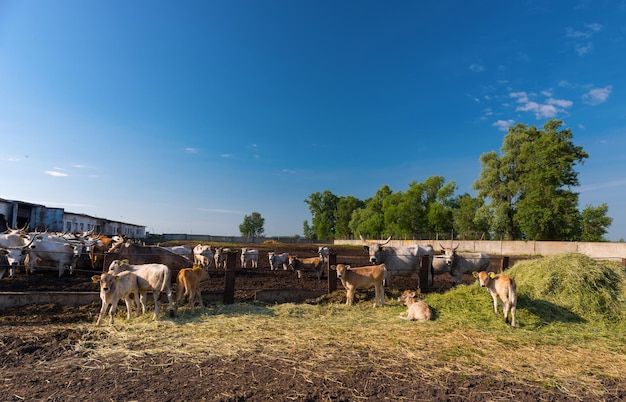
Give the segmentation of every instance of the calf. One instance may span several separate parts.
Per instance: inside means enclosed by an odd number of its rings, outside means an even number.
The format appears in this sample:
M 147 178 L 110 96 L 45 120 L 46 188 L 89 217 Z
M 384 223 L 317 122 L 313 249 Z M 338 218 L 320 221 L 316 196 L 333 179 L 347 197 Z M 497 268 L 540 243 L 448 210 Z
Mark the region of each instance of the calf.
M 431 311 L 428 305 L 424 302 L 420 300 L 415 300 L 416 294 L 408 290 L 407 290 L 397 299 L 409 308 L 406 313 L 400 314 L 399 317 L 400 318 L 412 321 L 429 321 L 431 318 Z
M 132 300 L 129 295 L 134 294 L 136 301 L 139 297 L 137 275 L 127 271 L 116 274 L 106 272 L 101 274 L 100 276 L 96 275 L 92 276 L 93 283 L 100 283 L 100 296 L 102 304 L 96 325 L 100 325 L 101 321 L 105 314 L 107 307 L 111 306 L 109 311 L 110 321 L 110 325 L 114 325 L 114 318 L 119 300 L 124 299 L 126 304 L 127 312 L 127 318 L 130 319 L 132 314 Z
M 251 264 L 251 268 L 258 268 L 259 251 L 256 249 L 252 249 L 242 248 L 241 255 L 241 268 L 245 268 L 247 267 L 247 263 L 250 262 Z
M 268 252 L 268 257 L 270 265 L 270 269 L 273 270 L 278 270 L 279 265 L 282 265 L 284 270 L 287 270 L 289 262 L 289 254 L 287 253 L 276 254 L 275 252 Z
M 192 267 L 194 268 L 185 268 L 180 270 L 177 277 L 177 306 L 179 306 L 184 297 L 188 297 L 189 302 L 191 306 L 191 311 L 194 312 L 196 299 L 200 307 L 204 308 L 204 306 L 201 295 L 200 286 L 200 282 L 209 278 L 209 275 L 207 269 L 197 266 Z
M 508 324 L 508 313 L 511 312 L 511 327 L 516 328 L 516 305 L 517 301 L 516 286 L 514 279 L 506 275 L 483 271 L 478 272 L 474 271 L 473 276 L 478 279 L 481 287 L 485 287 L 491 295 L 493 300 L 494 310 L 497 315 L 498 311 L 498 303 L 497 298 L 499 297 L 503 304 L 503 310 L 505 321 Z
M 203 245 L 199 244 L 194 247 L 193 251 L 194 257 L 194 265 L 198 265 L 209 268 L 213 263 L 213 252 L 210 245 Z
M 298 278 L 301 278 L 301 272 L 304 270 L 314 270 L 317 272 L 317 276 L 320 281 L 323 278 L 324 260 L 322 257 L 318 257 L 304 258 L 301 259 L 296 256 L 289 255 L 289 265 L 293 270 L 297 271 Z
M 356 289 L 365 289 L 375 286 L 375 296 L 374 307 L 380 306 L 384 306 L 384 293 L 383 282 L 387 274 L 387 270 L 384 264 L 362 267 L 351 268 L 349 265 L 339 264 L 331 266 L 331 269 L 336 270 L 337 276 L 341 281 L 346 290 L 346 305 L 352 305 Z
M 166 265 L 157 263 L 133 265 L 128 264 L 127 260 L 122 261 L 118 260 L 113 260 L 109 267 L 109 272 L 117 274 L 124 271 L 129 271 L 133 273 L 138 277 L 137 281 L 142 305 L 142 312 L 145 313 L 145 300 L 148 291 L 152 291 L 154 300 L 155 308 L 154 319 L 157 320 L 160 310 L 160 296 L 162 292 L 166 292 L 169 304 L 169 311 L 170 317 L 174 316 L 173 296 L 171 285 L 171 271 Z

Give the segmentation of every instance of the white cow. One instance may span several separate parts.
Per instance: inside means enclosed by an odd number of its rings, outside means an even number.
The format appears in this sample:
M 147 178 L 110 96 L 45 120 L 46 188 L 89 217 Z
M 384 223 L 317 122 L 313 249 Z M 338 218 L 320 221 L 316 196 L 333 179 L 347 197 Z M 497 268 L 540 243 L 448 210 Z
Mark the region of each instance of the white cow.
M 182 246 L 179 246 L 161 247 L 174 253 L 182 256 L 190 260 L 190 262 L 194 260 L 192 260 L 193 255 L 194 255 L 192 250 L 189 246 L 181 245 Z
M 241 255 L 241 268 L 247 268 L 247 263 L 250 262 L 251 264 L 251 268 L 258 268 L 259 250 L 255 249 L 242 248 Z
M 498 314 L 498 296 L 501 300 L 503 305 L 503 310 L 505 321 L 508 324 L 508 313 L 511 312 L 511 327 L 516 328 L 516 305 L 517 301 L 516 284 L 513 278 L 507 275 L 484 271 L 476 272 L 476 271 L 471 274 L 479 281 L 481 287 L 485 287 L 489 292 L 492 297 L 495 313 Z
M 210 245 L 204 245 L 198 244 L 193 248 L 194 261 L 194 265 L 198 265 L 207 268 L 212 267 L 214 259 L 214 255 Z
M 444 252 L 444 260 L 452 277 L 452 284 L 457 285 L 461 283 L 463 274 L 470 274 L 474 271 L 484 271 L 488 269 L 490 264 L 490 259 L 488 254 L 482 253 L 457 253 L 458 246 L 450 248 L 447 248 L 440 244 L 440 246 Z
M 77 261 L 84 251 L 84 244 L 80 242 L 69 241 L 61 237 L 51 235 L 39 234 L 35 236 L 34 240 L 29 247 L 27 270 L 33 272 L 35 267 L 50 265 L 55 265 L 59 272 L 59 278 L 63 275 L 65 268 L 69 266 L 70 274 L 72 274 Z
M 394 275 L 405 276 L 411 276 L 419 271 L 422 256 L 429 256 L 429 267 L 424 267 L 428 272 L 428 285 L 431 286 L 433 281 L 431 269 L 434 252 L 433 246 L 429 244 L 423 245 L 414 245 L 399 247 L 384 246 L 391 241 L 392 236 L 382 243 L 367 241 L 360 235 L 360 238 L 364 245 L 364 247 L 369 253 L 371 264 L 379 264 L 384 263 L 387 268 L 387 276 L 385 280 L 388 284 L 389 277 Z
M 160 311 L 160 296 L 162 292 L 166 292 L 169 304 L 169 311 L 170 317 L 174 317 L 174 303 L 171 282 L 171 271 L 165 264 L 154 263 L 134 265 L 128 264 L 127 261 L 113 260 L 109 267 L 109 272 L 117 274 L 124 271 L 128 271 L 134 273 L 138 278 L 138 287 L 142 304 L 142 312 L 145 313 L 145 302 L 147 291 L 152 291 L 154 300 L 155 307 L 154 320 L 158 318 Z
M 216 248 L 215 250 L 214 257 L 215 265 L 219 270 L 219 268 L 226 269 L 226 261 L 227 255 L 231 250 L 227 248 Z
M 0 252 L 7 260 L 7 264 L 9 267 L 9 276 L 14 278 L 16 267 L 22 264 L 28 252 L 28 248 L 34 239 L 22 233 L 18 230 L 12 230 L 7 233 L 0 234 Z M 6 272 L 6 267 L 0 271 L 0 280 Z
M 127 318 L 130 319 L 132 314 L 132 300 L 129 295 L 134 294 L 135 300 L 139 299 L 138 284 L 138 277 L 132 273 L 127 271 L 114 274 L 107 272 L 101 274 L 100 276 L 96 275 L 92 276 L 93 283 L 100 283 L 100 296 L 102 304 L 96 325 L 100 325 L 101 321 L 105 314 L 108 306 L 111 306 L 109 311 L 110 321 L 110 325 L 114 325 L 114 318 L 119 300 L 124 299 L 127 310 Z
M 270 265 L 270 269 L 273 270 L 278 270 L 278 267 L 282 265 L 284 270 L 288 270 L 289 258 L 289 254 L 287 253 L 276 254 L 275 252 L 268 252 L 268 257 Z

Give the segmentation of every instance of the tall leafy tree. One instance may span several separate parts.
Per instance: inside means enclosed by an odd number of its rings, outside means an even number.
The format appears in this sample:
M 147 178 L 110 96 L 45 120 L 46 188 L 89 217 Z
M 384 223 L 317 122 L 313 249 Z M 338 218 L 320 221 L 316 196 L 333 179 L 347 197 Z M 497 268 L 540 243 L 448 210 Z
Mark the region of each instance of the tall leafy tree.
M 312 224 L 311 229 L 314 234 L 316 239 L 321 240 L 334 239 L 336 220 L 335 215 L 339 198 L 327 189 L 322 193 L 317 192 L 310 195 L 305 201 L 309 205 L 309 209 L 312 215 Z
M 260 237 L 264 235 L 264 224 L 265 220 L 262 218 L 261 214 L 257 212 L 254 212 L 250 215 L 244 216 L 243 223 L 239 225 L 239 229 L 242 236 L 247 237 Z
M 466 192 L 458 198 L 458 208 L 454 209 L 453 213 L 454 217 L 454 231 L 457 236 L 462 239 L 471 239 L 480 238 L 489 239 L 490 222 L 488 218 L 480 213 L 481 209 L 484 205 L 484 201 L 480 198 L 475 198 Z
M 481 175 L 474 185 L 480 197 L 491 200 L 489 206 L 492 218 L 492 230 L 498 238 L 509 239 L 521 238 L 522 233 L 530 240 L 570 240 L 576 238 L 579 233 L 580 216 L 577 210 L 578 195 L 570 189 L 578 184 L 577 172 L 573 168 L 578 163 L 583 163 L 588 156 L 580 146 L 575 146 L 571 140 L 573 136 L 570 129 L 561 129 L 562 122 L 558 120 L 548 120 L 542 130 L 519 123 L 510 128 L 504 139 L 500 157 L 494 151 L 481 155 L 480 160 L 482 167 Z
M 607 216 L 608 210 L 608 205 L 604 203 L 597 207 L 593 207 L 592 205 L 588 205 L 581 211 L 581 225 L 582 227 L 580 240 L 589 242 L 606 241 L 604 235 L 608 232 L 608 228 L 612 223 L 613 219 Z
M 352 232 L 357 235 L 360 234 L 374 238 L 379 238 L 385 235 L 390 235 L 391 233 L 386 231 L 384 223 L 384 215 L 383 208 L 384 200 L 393 194 L 391 188 L 387 185 L 383 185 L 376 193 L 373 198 L 367 199 L 365 208 L 355 210 L 349 225 Z
M 335 223 L 335 238 L 350 238 L 353 234 L 349 225 L 354 211 L 364 207 L 366 202 L 352 196 L 348 196 L 346 197 L 340 197 L 337 203 L 337 209 L 335 215 L 336 222 Z

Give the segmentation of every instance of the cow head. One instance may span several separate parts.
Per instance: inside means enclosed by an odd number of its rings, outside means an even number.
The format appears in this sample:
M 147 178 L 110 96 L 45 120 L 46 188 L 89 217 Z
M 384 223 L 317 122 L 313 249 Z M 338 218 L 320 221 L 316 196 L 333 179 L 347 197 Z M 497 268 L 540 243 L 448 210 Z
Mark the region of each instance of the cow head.
M 370 258 L 369 259 L 372 264 L 377 264 L 384 263 L 385 258 L 384 254 L 386 249 L 383 246 L 390 242 L 392 238 L 392 234 L 388 239 L 382 243 L 379 243 L 371 241 L 366 241 L 361 234 L 359 234 L 360 238 L 364 245 L 365 250 L 367 250 L 369 254 Z
M 338 264 L 337 265 L 333 265 L 329 268 L 336 271 L 337 273 L 337 278 L 341 280 L 344 276 L 347 270 L 350 269 L 350 265 Z
M 456 247 L 448 248 L 444 247 L 440 242 L 440 246 L 444 252 L 444 256 L 443 258 L 446 264 L 450 267 L 452 267 L 454 260 L 456 256 L 456 252 L 459 246 L 459 244 L 458 243 Z
M 399 296 L 397 300 L 407 306 L 413 303 L 416 296 L 416 293 L 409 290 L 405 290 L 401 296 Z

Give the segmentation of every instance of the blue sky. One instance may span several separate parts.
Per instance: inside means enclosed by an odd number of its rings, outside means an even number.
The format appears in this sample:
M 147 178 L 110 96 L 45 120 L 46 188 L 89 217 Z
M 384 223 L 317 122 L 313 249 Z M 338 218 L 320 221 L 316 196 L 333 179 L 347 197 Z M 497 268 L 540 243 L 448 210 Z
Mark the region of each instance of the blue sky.
M 371 197 L 385 183 L 395 191 L 405 191 L 411 181 L 421 182 L 437 174 L 458 185 L 457 195 L 469 192 L 480 173 L 479 155 L 500 148 L 508 126 L 519 122 L 540 127 L 550 118 L 561 119 L 590 157 L 579 167 L 580 207 L 609 203 L 610 240 L 626 237 L 626 1 L 394 1 L 130 1 L 36 1 L 0 0 L 0 4 L 0 167 L 2 174 L 0 197 L 62 207 L 69 211 L 145 225 L 151 232 L 237 235 L 244 216 L 258 211 L 265 219 L 265 233 L 270 236 L 302 234 L 303 221 L 312 219 L 305 198 L 328 189 L 338 196 Z

